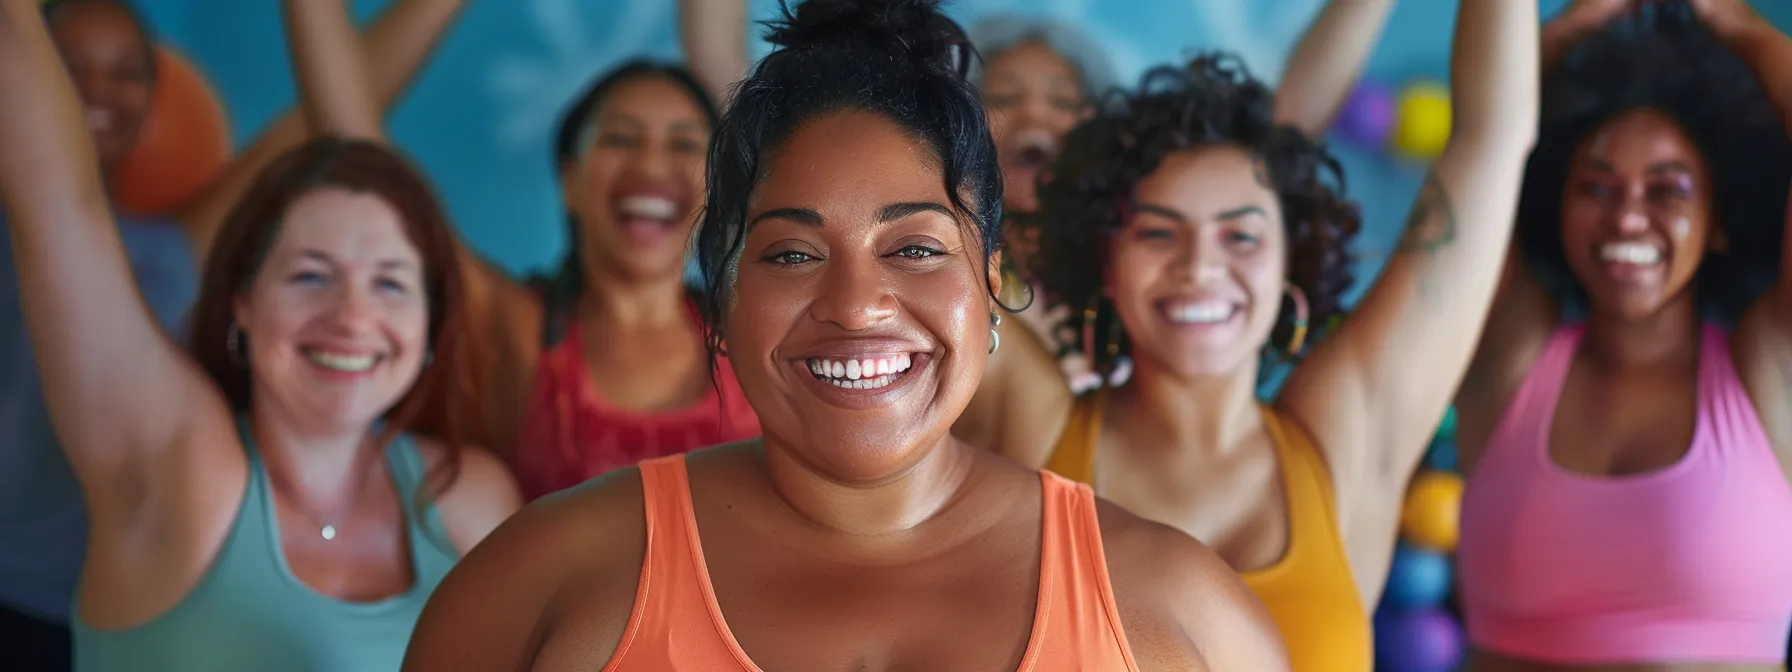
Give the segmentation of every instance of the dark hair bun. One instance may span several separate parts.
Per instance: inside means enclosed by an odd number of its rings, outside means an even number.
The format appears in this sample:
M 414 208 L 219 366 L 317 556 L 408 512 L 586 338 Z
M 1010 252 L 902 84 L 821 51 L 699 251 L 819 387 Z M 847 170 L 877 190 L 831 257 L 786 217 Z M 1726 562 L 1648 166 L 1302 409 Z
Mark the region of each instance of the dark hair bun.
M 784 18 L 768 23 L 767 41 L 786 50 L 867 50 L 892 52 L 939 68 L 962 78 L 968 73 L 972 51 L 968 38 L 961 27 L 939 11 L 940 0 L 805 0 L 792 12 L 787 0 L 781 0 Z

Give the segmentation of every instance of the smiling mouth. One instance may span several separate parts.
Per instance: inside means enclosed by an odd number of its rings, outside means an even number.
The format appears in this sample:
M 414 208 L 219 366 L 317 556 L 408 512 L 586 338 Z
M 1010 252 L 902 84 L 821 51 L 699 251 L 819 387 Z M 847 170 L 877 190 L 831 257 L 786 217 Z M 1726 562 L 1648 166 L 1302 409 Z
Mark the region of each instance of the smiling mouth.
M 1179 325 L 1215 325 L 1230 321 L 1240 310 L 1240 306 L 1228 301 L 1212 300 L 1202 301 L 1166 301 L 1159 304 L 1159 311 L 1169 323 Z
M 312 348 L 307 348 L 302 351 L 307 360 L 320 368 L 339 373 L 366 373 L 383 359 L 380 355 L 349 353 Z
M 1629 264 L 1641 267 L 1652 267 L 1660 264 L 1665 256 L 1660 248 L 1652 244 L 1640 242 L 1620 242 L 1601 246 L 1599 250 L 1600 257 L 1604 262 Z
M 875 390 L 893 385 L 911 370 L 914 357 L 908 353 L 893 354 L 849 359 L 818 358 L 808 358 L 805 363 L 811 375 L 821 381 L 842 389 L 859 390 Z

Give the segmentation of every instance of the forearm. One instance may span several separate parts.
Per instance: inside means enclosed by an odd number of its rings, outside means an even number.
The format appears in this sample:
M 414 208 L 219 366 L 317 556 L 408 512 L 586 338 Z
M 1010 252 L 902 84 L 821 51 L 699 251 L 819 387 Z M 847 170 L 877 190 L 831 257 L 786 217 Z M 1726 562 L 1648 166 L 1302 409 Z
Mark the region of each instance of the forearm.
M 749 62 L 746 0 L 678 0 L 680 33 L 685 59 L 694 76 L 703 86 L 717 107 L 725 110 L 730 87 L 745 75 Z
M 1538 122 L 1540 38 L 1535 0 L 1461 0 L 1454 40 L 1451 69 L 1453 120 L 1451 143 L 1518 143 L 1510 149 L 1522 156 L 1534 141 Z
M 1396 0 L 1331 0 L 1296 46 L 1284 72 L 1276 100 L 1276 116 L 1278 123 L 1294 126 L 1310 137 L 1317 138 L 1324 135 L 1355 84 L 1364 65 L 1379 39 Z
M 366 29 L 360 38 L 367 58 L 367 68 L 382 113 L 389 111 L 400 99 L 440 41 L 442 35 L 464 6 L 463 0 L 402 0 L 387 10 Z M 305 141 L 310 135 L 307 122 L 301 110 L 294 108 L 277 118 L 241 152 L 199 198 L 191 202 L 177 217 L 188 231 L 200 260 L 205 259 L 225 217 L 263 168 L 281 155 Z
M 83 122 L 83 108 L 46 31 L 35 0 L 0 0 L 0 55 L 0 99 L 7 102 L 0 105 L 0 199 L 15 220 L 53 219 L 72 210 L 105 210 L 106 200 L 91 138 Z M 14 237 L 31 234 L 30 227 L 10 226 Z
M 383 138 L 381 118 L 366 69 L 361 41 L 355 32 L 343 0 L 285 0 L 285 15 L 292 45 L 296 79 L 299 85 L 301 106 L 314 134 L 370 139 Z
M 1792 133 L 1792 39 L 1764 19 L 1754 18 L 1735 28 L 1715 27 L 1721 37 L 1755 72 L 1763 89 L 1779 113 L 1783 123 Z

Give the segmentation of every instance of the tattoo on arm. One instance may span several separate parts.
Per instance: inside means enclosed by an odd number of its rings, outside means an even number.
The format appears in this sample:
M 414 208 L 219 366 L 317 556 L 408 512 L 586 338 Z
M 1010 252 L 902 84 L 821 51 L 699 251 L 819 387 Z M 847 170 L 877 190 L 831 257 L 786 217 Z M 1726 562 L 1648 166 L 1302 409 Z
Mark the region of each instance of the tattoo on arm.
M 1457 235 L 1457 219 L 1451 199 L 1435 174 L 1428 174 L 1405 223 L 1404 231 L 1397 247 L 1397 252 L 1422 256 L 1421 262 L 1428 266 L 1435 263 L 1437 254 L 1455 242 Z M 1423 272 L 1419 279 L 1419 292 L 1429 301 L 1434 302 L 1438 300 L 1434 279 Z

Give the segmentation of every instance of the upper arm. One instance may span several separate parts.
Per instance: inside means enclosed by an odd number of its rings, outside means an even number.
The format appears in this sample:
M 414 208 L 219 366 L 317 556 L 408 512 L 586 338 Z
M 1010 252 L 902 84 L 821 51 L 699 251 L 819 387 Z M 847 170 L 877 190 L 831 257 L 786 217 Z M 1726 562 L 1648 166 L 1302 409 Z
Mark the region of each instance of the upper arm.
M 461 448 L 459 472 L 453 483 L 436 501 L 450 541 L 462 555 L 467 554 L 501 524 L 519 510 L 523 504 L 520 492 L 510 473 L 500 460 L 487 450 L 466 445 Z M 442 444 L 437 440 L 418 436 L 417 441 L 431 466 L 440 461 L 444 453 Z
M 1186 662 L 1191 658 L 1202 661 L 1209 671 L 1243 670 L 1285 672 L 1290 668 L 1285 646 L 1265 607 L 1227 564 L 1203 544 L 1175 528 L 1138 518 L 1103 499 L 1097 503 L 1104 548 L 1119 610 L 1136 659 L 1144 669 L 1192 669 Z
M 406 654 L 403 670 L 455 670 L 501 672 L 530 669 L 544 650 L 559 638 L 578 639 L 586 663 L 608 659 L 618 645 L 631 613 L 645 550 L 644 512 L 639 474 L 631 468 L 536 502 L 508 519 L 455 566 L 433 593 L 419 619 Z
M 1279 405 L 1313 433 L 1331 465 L 1341 510 L 1350 507 L 1357 496 L 1398 497 L 1469 366 L 1507 257 L 1526 157 L 1536 130 L 1538 70 L 1536 3 L 1489 1 L 1465 2 L 1458 13 L 1452 60 L 1454 125 L 1448 147 L 1432 166 L 1408 216 L 1399 246 L 1369 293 L 1336 334 L 1317 346 L 1285 385 Z
M 368 75 L 362 44 L 350 18 L 344 0 L 285 0 L 285 17 L 293 52 L 293 61 L 299 83 L 301 106 L 315 134 L 381 140 L 384 136 L 379 109 Z
M 129 513 L 147 484 L 173 488 L 164 476 L 195 464 L 219 464 L 202 458 L 227 454 L 228 442 L 190 445 L 198 423 L 213 423 L 212 429 L 228 427 L 228 414 L 211 382 L 164 331 L 144 301 L 104 191 L 89 132 L 81 120 L 81 104 L 33 3 L 0 6 L 0 95 L 9 102 L 0 106 L 0 202 L 11 216 L 7 225 L 25 324 L 40 373 L 39 379 L 53 426 L 100 519 L 110 512 Z M 173 450 L 190 448 L 187 455 L 174 456 Z
M 1043 467 L 1059 437 L 1074 400 L 1056 360 L 1029 328 L 1011 314 L 997 329 L 1002 345 L 989 358 L 986 370 L 970 404 L 953 427 L 953 434 L 978 447 L 993 451 L 1033 468 Z

